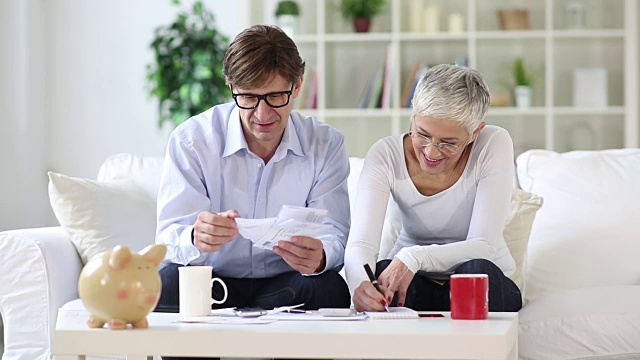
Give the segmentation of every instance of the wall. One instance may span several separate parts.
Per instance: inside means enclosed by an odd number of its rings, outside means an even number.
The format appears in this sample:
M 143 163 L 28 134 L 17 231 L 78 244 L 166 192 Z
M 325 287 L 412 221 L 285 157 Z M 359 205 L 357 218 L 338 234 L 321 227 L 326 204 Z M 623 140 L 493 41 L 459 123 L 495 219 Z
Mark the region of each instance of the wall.
M 147 0 L 138 1 L 118 0 L 85 1 L 81 0 L 57 0 L 49 11 L 50 24 L 49 73 L 51 77 L 51 114 L 54 125 L 51 134 L 51 167 L 56 171 L 81 177 L 94 177 L 102 161 L 110 155 L 119 152 L 129 152 L 141 155 L 163 155 L 169 128 L 157 129 L 157 102 L 149 100 L 145 88 L 145 66 L 153 59 L 149 47 L 155 26 L 173 21 L 176 9 L 169 1 Z M 217 19 L 229 21 L 230 16 L 222 16 L 220 12 L 232 10 L 221 0 L 207 2 L 209 6 L 217 9 Z M 222 28 L 223 33 L 229 33 L 228 29 Z
M 171 22 L 180 9 L 172 5 L 170 0 L 4 0 L 0 2 L 0 69 L 0 109 L 2 129 L 0 133 L 0 230 L 57 224 L 48 204 L 46 171 L 51 170 L 73 176 L 95 178 L 100 165 L 107 156 L 127 151 L 139 155 L 163 155 L 170 128 L 159 129 L 157 125 L 157 102 L 149 100 L 145 87 L 145 66 L 153 59 L 149 46 L 155 26 Z M 205 4 L 214 11 L 220 31 L 233 38 L 244 26 L 244 8 L 249 5 L 243 1 L 205 0 Z M 193 1 L 183 0 L 186 8 Z
M 46 174 L 42 171 L 45 167 L 48 142 L 46 135 L 49 121 L 46 110 L 47 92 L 45 77 L 46 62 L 45 39 L 46 14 L 43 0 L 12 1 L 0 1 L 0 71 L 0 230 L 42 224 L 47 220 L 49 209 L 46 192 Z

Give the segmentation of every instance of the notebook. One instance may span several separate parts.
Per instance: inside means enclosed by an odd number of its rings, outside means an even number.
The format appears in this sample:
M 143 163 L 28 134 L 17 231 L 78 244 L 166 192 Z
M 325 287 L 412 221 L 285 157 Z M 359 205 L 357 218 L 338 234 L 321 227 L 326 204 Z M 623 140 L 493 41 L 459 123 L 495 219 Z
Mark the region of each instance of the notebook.
M 391 307 L 389 312 L 365 312 L 368 317 L 375 320 L 382 319 L 415 319 L 419 318 L 419 314 L 414 310 L 409 308 L 403 307 Z

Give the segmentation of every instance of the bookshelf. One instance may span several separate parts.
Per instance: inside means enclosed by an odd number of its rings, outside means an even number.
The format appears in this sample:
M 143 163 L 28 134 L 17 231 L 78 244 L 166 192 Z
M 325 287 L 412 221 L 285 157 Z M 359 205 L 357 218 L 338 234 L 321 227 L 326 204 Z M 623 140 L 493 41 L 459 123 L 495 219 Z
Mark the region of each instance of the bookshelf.
M 333 125 L 345 134 L 348 152 L 352 156 L 364 156 L 371 145 L 381 137 L 408 131 L 410 109 L 401 106 L 402 93 L 415 61 L 420 60 L 427 64 L 448 63 L 464 58 L 470 66 L 479 70 L 487 79 L 493 96 L 509 97 L 509 105 L 490 108 L 486 122 L 507 128 L 513 137 L 516 154 L 532 148 L 543 148 L 559 151 L 632 147 L 640 146 L 638 64 L 638 2 L 634 0 L 423 0 L 423 6 L 436 5 L 439 10 L 439 32 L 411 32 L 411 9 L 413 0 L 388 0 L 383 13 L 374 19 L 369 33 L 353 33 L 350 22 L 343 19 L 339 11 L 339 0 L 298 0 L 301 10 L 300 32 L 293 37 L 309 67 L 318 72 L 317 107 L 300 111 Z M 607 106 L 602 108 L 573 107 L 573 71 L 577 68 L 605 68 L 607 73 Z M 505 82 L 510 78 L 509 65 L 516 57 L 523 57 L 526 63 L 539 69 L 539 77 L 533 88 L 533 105 L 527 109 L 516 108 Z M 388 48 L 391 56 L 390 108 L 358 109 L 358 102 L 370 77 L 384 62 Z M 275 23 L 273 12 L 277 0 L 245 0 L 246 24 Z M 530 26 L 529 30 L 500 30 L 497 13 L 498 8 L 528 8 Z M 568 29 L 566 25 L 567 6 L 579 2 L 583 8 L 584 22 L 581 29 Z M 461 14 L 464 19 L 464 32 L 447 32 L 447 18 L 452 13 Z

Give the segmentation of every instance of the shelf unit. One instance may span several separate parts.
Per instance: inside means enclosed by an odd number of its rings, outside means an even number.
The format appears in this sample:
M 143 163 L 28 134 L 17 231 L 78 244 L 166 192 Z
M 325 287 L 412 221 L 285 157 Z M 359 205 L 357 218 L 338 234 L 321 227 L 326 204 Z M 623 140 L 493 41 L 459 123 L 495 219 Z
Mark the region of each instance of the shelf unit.
M 492 95 L 509 95 L 509 90 L 502 85 L 509 77 L 509 64 L 517 57 L 523 57 L 527 63 L 540 69 L 540 76 L 534 88 L 533 107 L 521 110 L 512 106 L 491 108 L 485 121 L 506 128 L 513 136 L 516 154 L 531 148 L 544 148 L 559 151 L 629 147 L 638 147 L 640 135 L 638 116 L 639 87 L 638 82 L 638 4 L 635 0 L 422 0 L 425 5 L 435 5 L 439 7 L 440 31 L 433 33 L 410 32 L 410 14 L 411 0 L 388 0 L 384 12 L 375 18 L 370 33 L 354 33 L 349 23 L 339 14 L 339 0 L 298 0 L 302 11 L 299 33 L 293 36 L 309 69 L 317 69 L 319 78 L 317 108 L 298 110 L 303 114 L 313 116 L 336 127 L 345 134 L 348 152 L 352 156 L 364 156 L 371 145 L 382 137 L 407 131 L 411 110 L 401 106 L 401 93 L 414 63 L 419 59 L 428 64 L 451 63 L 457 58 L 466 58 L 469 66 L 478 69 L 488 81 Z M 604 108 L 577 108 L 572 106 L 572 76 L 574 68 L 601 67 L 608 71 L 608 106 Z M 391 107 L 386 109 L 357 109 L 358 100 L 370 76 L 384 61 L 387 46 L 392 50 Z M 523 7 L 529 10 L 531 30 L 498 30 L 497 9 Z M 246 24 L 275 23 L 273 15 L 277 0 L 246 0 Z M 565 7 L 571 2 L 581 2 L 585 10 L 585 27 L 578 30 L 565 29 Z M 465 32 L 447 33 L 446 16 L 454 12 L 462 14 L 465 19 Z

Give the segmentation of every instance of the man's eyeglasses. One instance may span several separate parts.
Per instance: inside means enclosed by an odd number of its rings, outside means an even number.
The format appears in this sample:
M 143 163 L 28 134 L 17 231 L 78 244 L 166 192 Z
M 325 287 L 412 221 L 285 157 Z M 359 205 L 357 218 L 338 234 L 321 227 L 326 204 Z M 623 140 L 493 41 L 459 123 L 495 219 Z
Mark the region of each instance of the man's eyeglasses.
M 294 84 L 292 84 L 291 89 L 287 91 L 275 92 L 261 95 L 246 93 L 232 94 L 233 97 L 238 107 L 245 110 L 254 109 L 259 106 L 260 100 L 264 100 L 266 104 L 273 108 L 280 108 L 285 106 L 289 103 L 292 92 L 293 92 Z
M 467 143 L 467 141 L 463 142 L 459 144 L 454 144 L 445 142 L 441 142 L 437 144 L 434 143 L 432 137 L 419 134 L 416 132 L 410 131 L 409 133 L 414 143 L 421 147 L 426 148 L 431 145 L 436 146 L 440 152 L 446 155 L 453 155 L 461 151 Z M 412 120 L 413 123 L 413 117 Z

